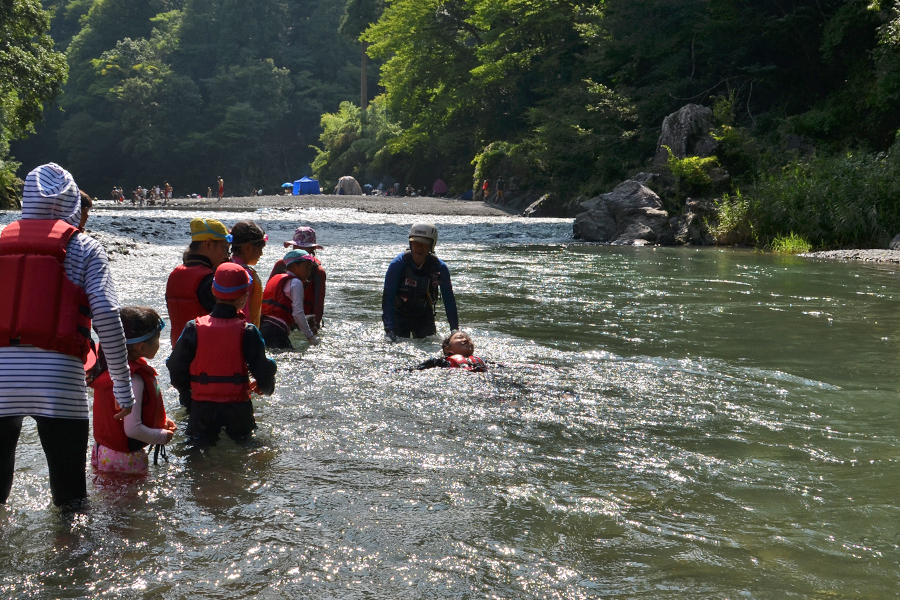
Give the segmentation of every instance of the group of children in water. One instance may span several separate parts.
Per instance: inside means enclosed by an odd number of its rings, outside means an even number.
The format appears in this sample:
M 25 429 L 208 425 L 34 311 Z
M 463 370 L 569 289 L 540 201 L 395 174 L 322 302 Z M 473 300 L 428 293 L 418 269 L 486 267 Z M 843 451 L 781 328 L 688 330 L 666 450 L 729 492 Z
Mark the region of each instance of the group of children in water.
M 199 442 L 216 440 L 222 428 L 233 439 L 247 438 L 256 427 L 250 395 L 274 393 L 276 364 L 266 356 L 266 348 L 292 349 L 288 334 L 297 327 L 312 346 L 320 343 L 325 287 L 325 271 L 315 254 L 318 246 L 313 228 L 297 227 L 293 239 L 283 243 L 288 252 L 275 265 L 264 287 L 255 269 L 269 236 L 254 221 L 238 221 L 230 231 L 218 220 L 196 218 L 191 221 L 192 240 L 181 264 L 170 275 L 165 293 L 171 324 L 172 353 L 166 362 L 172 385 L 178 390 L 181 403 L 189 412 L 186 434 Z M 95 441 L 90 460 L 96 472 L 146 474 L 149 462 L 147 446 L 163 447 L 172 440 L 177 426 L 166 413 L 155 370 L 146 362 L 157 355 L 164 323 L 159 314 L 149 307 L 124 307 L 120 314 L 125 333 L 135 403 L 130 414 L 119 420 L 120 410 L 112 393 L 112 382 L 103 369 L 102 350 L 88 374 L 94 393 L 93 416 Z M 420 363 L 416 368 L 453 367 L 475 372 L 486 372 L 485 362 L 474 356 L 475 344 L 465 332 L 454 331 L 442 341 L 442 356 Z

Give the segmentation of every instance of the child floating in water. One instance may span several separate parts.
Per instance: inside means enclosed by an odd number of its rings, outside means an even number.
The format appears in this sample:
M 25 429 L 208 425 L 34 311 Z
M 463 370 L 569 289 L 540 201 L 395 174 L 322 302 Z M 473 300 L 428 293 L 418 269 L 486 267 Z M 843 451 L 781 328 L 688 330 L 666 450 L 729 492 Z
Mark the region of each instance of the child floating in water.
M 146 474 L 148 469 L 147 445 L 164 445 L 171 441 L 176 428 L 175 423 L 167 417 L 159 387 L 156 380 L 157 373 L 145 360 L 154 358 L 159 348 L 160 336 L 164 324 L 157 312 L 148 307 L 123 307 L 120 314 L 126 338 L 129 365 L 135 402 L 131 413 L 122 420 L 116 420 L 115 415 L 121 411 L 113 396 L 113 383 L 106 369 L 90 383 L 94 390 L 93 415 L 93 433 L 95 441 L 91 456 L 91 463 L 95 471 L 130 474 Z
M 459 368 L 474 372 L 487 372 L 487 366 L 481 358 L 474 356 L 475 345 L 470 336 L 463 332 L 457 331 L 442 339 L 442 348 L 444 356 L 430 359 L 417 366 L 415 370 L 422 370 L 435 367 L 448 368 Z

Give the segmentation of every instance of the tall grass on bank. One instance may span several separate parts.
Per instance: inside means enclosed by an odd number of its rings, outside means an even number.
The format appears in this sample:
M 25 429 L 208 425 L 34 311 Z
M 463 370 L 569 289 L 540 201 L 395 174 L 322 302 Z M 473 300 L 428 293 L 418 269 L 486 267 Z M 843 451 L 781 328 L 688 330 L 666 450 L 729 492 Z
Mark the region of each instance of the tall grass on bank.
M 812 248 L 810 243 L 802 237 L 792 232 L 786 236 L 778 236 L 771 241 L 769 245 L 769 249 L 778 254 L 800 254 L 809 252 Z
M 860 151 L 831 156 L 819 156 L 795 160 L 778 173 L 760 178 L 744 191 L 746 216 L 758 244 L 765 245 L 788 232 L 806 240 L 815 248 L 846 247 L 886 247 L 892 237 L 900 231 L 900 147 L 896 143 L 888 152 L 880 153 Z

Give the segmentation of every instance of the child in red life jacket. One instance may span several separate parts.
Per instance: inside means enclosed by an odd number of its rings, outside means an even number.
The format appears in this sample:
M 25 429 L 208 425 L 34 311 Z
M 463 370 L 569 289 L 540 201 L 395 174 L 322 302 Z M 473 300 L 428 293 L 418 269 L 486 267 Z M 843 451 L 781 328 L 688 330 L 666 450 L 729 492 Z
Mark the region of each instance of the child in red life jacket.
M 144 447 L 148 445 L 164 445 L 171 441 L 176 428 L 175 423 L 167 417 L 159 387 L 156 380 L 157 372 L 145 361 L 155 357 L 159 348 L 161 331 L 164 325 L 159 315 L 153 309 L 145 307 L 123 307 L 120 313 L 126 339 L 129 365 L 135 402 L 131 413 L 122 420 L 118 420 L 114 417 L 121 410 L 113 396 L 113 383 L 106 369 L 90 384 L 94 391 L 93 414 L 93 432 L 95 443 L 92 450 L 91 463 L 96 472 L 131 474 L 146 474 L 148 469 L 148 454 Z
M 443 357 L 429 359 L 417 366 L 415 370 L 420 370 L 437 367 L 448 368 L 459 368 L 474 372 L 486 372 L 487 366 L 481 358 L 473 356 L 475 347 L 474 343 L 469 335 L 457 330 L 442 340 Z
M 251 392 L 270 395 L 274 392 L 276 364 L 266 357 L 265 344 L 257 328 L 246 321 L 240 311 L 247 302 L 252 284 L 248 271 L 235 263 L 223 263 L 216 270 L 212 289 L 217 301 L 211 313 L 188 322 L 171 355 L 166 363 L 173 385 L 188 402 L 189 416 L 187 431 L 189 437 L 214 442 L 223 426 L 228 435 L 234 439 L 247 438 L 256 427 L 251 400 Z M 251 373 L 256 380 L 251 382 Z
M 311 345 L 318 345 L 321 341 L 311 328 L 304 311 L 304 285 L 310 278 L 317 267 L 314 256 L 301 249 L 294 249 L 285 254 L 283 261 L 286 267 L 287 272 L 270 277 L 263 292 L 262 313 L 260 329 L 268 348 L 294 349 L 288 337 L 292 327 L 297 326 L 306 337 Z

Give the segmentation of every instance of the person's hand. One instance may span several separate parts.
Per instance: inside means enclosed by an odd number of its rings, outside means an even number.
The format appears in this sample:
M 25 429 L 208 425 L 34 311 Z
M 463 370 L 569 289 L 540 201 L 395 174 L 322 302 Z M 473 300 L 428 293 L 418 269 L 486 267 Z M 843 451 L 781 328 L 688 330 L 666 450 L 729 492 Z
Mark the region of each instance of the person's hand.
M 164 428 L 165 429 L 174 433 L 176 431 L 177 427 L 176 423 L 172 420 L 169 418 L 167 418 L 166 421 Z
M 258 383 L 256 380 L 254 380 L 250 382 L 249 387 L 249 392 L 252 394 L 256 394 L 261 395 L 262 393 L 259 388 Z
M 314 335 L 310 338 L 308 338 L 308 343 L 309 341 L 310 345 L 315 346 L 319 345 L 321 342 L 320 338 L 316 335 Z
M 316 335 L 320 329 L 315 317 L 316 316 L 312 315 L 307 317 L 307 321 L 313 334 Z
M 116 420 L 122 420 L 132 412 L 132 406 L 130 406 L 113 415 Z M 117 402 L 115 407 L 120 408 Z
M 391 330 L 386 330 L 385 335 L 388 341 L 392 343 L 397 343 L 399 340 L 399 338 L 396 333 L 395 333 Z
M 170 443 L 174 436 L 174 430 L 167 430 L 166 433 L 166 440 L 164 444 L 163 445 Z

